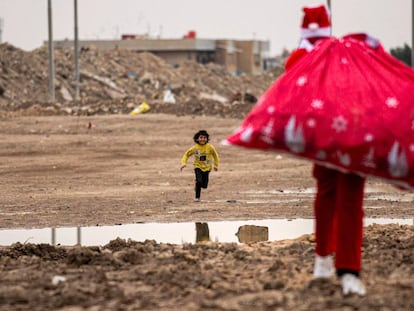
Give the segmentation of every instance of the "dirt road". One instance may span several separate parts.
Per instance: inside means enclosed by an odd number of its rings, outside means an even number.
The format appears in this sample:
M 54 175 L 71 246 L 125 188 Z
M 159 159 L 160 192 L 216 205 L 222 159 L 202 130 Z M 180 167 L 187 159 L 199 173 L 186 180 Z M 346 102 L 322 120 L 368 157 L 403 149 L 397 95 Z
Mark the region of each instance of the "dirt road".
M 209 117 L 181 117 L 159 114 L 132 116 L 72 117 L 27 117 L 2 120 L 0 124 L 1 187 L 0 200 L 3 216 L 0 220 L 0 228 L 31 228 L 71 226 L 107 225 L 154 221 L 162 222 L 179 221 L 200 221 L 246 219 L 291 218 L 311 218 L 314 187 L 314 181 L 311 177 L 311 166 L 309 162 L 292 158 L 282 154 L 222 146 L 220 142 L 239 125 L 240 120 Z M 183 172 L 179 171 L 181 155 L 193 144 L 192 136 L 199 129 L 206 129 L 210 132 L 212 144 L 216 146 L 220 156 L 220 167 L 218 172 L 212 172 L 209 189 L 202 192 L 202 203 L 193 203 L 193 172 L 190 164 Z M 413 195 L 372 179 L 368 184 L 365 207 L 367 217 L 412 217 L 414 213 L 411 207 Z
M 149 222 L 207 222 L 211 221 L 288 218 L 311 218 L 314 189 L 310 163 L 281 154 L 223 146 L 219 143 L 239 125 L 240 120 L 209 117 L 178 116 L 162 114 L 147 114 L 135 116 L 121 115 L 84 117 L 25 117 L 3 118 L 0 123 L 0 207 L 0 229 L 110 225 Z M 30 244 L 18 244 L 0 249 L 0 310 L 160 310 L 305 310 L 414 310 L 414 252 L 414 226 L 387 225 L 367 227 L 364 245 L 364 278 L 369 294 L 366 298 L 342 297 L 337 280 L 321 283 L 311 281 L 313 257 L 313 235 L 291 241 L 244 244 L 207 243 L 182 245 L 159 244 L 152 241 L 140 242 L 116 240 L 104 247 L 65 247 Z M 200 129 L 208 130 L 220 156 L 219 172 L 211 172 L 209 189 L 202 192 L 202 203 L 193 202 L 193 172 L 190 165 L 180 173 L 180 159 L 185 150 L 193 144 L 192 135 Z M 366 217 L 414 218 L 413 195 L 377 180 L 369 180 L 365 197 Z

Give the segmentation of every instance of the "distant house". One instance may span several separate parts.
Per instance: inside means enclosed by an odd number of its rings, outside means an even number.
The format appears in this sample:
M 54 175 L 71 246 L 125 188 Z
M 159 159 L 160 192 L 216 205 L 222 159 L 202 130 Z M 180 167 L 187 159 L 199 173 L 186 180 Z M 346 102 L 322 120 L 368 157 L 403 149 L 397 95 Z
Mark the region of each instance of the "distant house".
M 126 34 L 122 36 L 121 40 L 79 40 L 78 45 L 80 49 L 92 46 L 102 50 L 109 50 L 117 47 L 132 50 L 139 52 L 150 52 L 162 58 L 171 65 L 178 66 L 187 61 L 194 61 L 202 64 L 215 63 L 223 66 L 230 72 L 234 74 L 246 73 L 255 74 L 260 74 L 264 69 L 265 64 L 264 61 L 270 50 L 270 41 L 246 40 L 214 39 L 202 39 L 196 38 L 195 32 L 191 31 L 181 39 L 153 39 L 143 36 Z M 71 40 L 63 40 L 61 41 L 54 41 L 55 48 L 73 48 L 75 43 Z

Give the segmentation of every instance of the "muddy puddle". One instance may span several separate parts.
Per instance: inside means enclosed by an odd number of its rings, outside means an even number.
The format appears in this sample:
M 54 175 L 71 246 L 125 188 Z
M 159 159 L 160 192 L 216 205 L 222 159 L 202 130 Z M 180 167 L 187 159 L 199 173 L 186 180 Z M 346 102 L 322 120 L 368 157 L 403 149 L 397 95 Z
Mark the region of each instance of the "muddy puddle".
M 313 233 L 314 219 L 270 219 L 268 220 L 228 221 L 207 222 L 157 223 L 145 223 L 108 226 L 29 229 L 0 230 L 0 245 L 7 246 L 17 242 L 24 243 L 45 243 L 55 245 L 74 246 L 72 245 L 93 246 L 104 245 L 117 238 L 126 239 L 137 241 L 154 240 L 159 243 L 169 243 L 173 244 L 194 243 L 205 241 L 228 243 L 248 243 L 266 241 L 275 241 L 289 239 L 294 239 L 304 234 Z M 365 225 L 375 224 L 405 224 L 410 225 L 414 224 L 414 219 L 365 218 Z

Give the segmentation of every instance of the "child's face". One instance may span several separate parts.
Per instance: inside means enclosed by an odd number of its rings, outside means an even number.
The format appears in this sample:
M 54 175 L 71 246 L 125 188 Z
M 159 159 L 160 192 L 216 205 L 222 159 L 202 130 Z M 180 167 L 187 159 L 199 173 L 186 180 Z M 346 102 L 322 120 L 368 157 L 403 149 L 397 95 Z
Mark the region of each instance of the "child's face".
M 200 135 L 198 139 L 198 143 L 201 145 L 202 145 L 206 144 L 207 140 L 206 136 L 202 135 Z

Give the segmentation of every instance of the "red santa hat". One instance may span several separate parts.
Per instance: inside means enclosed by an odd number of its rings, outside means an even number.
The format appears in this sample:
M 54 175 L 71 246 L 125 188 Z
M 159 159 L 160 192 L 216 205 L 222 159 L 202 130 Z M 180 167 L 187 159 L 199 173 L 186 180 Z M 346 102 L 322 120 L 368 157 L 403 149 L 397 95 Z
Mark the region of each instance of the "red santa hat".
M 303 7 L 304 15 L 301 27 L 301 38 L 327 37 L 331 37 L 331 31 L 330 14 L 328 8 L 324 5 L 318 5 L 320 6 Z

